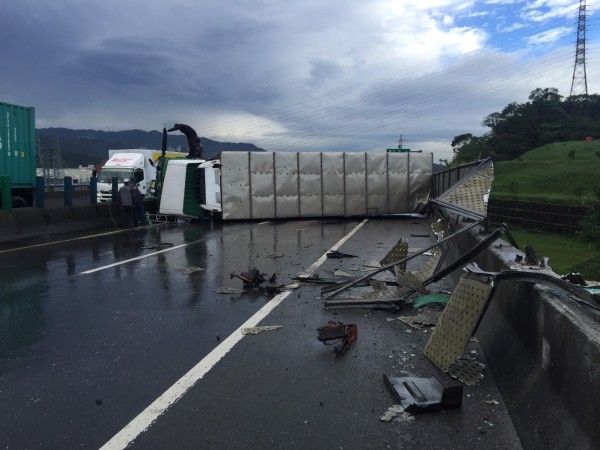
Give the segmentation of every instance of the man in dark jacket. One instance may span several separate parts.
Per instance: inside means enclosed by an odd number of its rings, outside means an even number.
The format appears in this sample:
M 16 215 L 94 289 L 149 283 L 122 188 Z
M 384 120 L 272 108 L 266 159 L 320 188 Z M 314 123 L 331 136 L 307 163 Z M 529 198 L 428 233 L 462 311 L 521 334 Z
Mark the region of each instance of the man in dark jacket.
M 133 204 L 133 225 L 136 226 L 140 225 L 144 225 L 144 219 L 145 213 L 143 201 L 143 196 L 140 191 L 138 183 L 133 183 L 131 189 Z
M 196 131 L 191 127 L 187 125 L 183 124 L 174 124 L 175 126 L 167 131 L 170 132 L 178 130 L 182 132 L 186 137 L 188 141 L 189 151 L 189 155 L 185 158 L 194 159 L 202 159 L 203 155 L 203 148 L 197 135 Z
M 133 227 L 133 200 L 131 188 L 129 179 L 124 179 L 124 184 L 119 190 L 119 201 L 123 212 L 124 222 L 124 227 L 129 228 Z

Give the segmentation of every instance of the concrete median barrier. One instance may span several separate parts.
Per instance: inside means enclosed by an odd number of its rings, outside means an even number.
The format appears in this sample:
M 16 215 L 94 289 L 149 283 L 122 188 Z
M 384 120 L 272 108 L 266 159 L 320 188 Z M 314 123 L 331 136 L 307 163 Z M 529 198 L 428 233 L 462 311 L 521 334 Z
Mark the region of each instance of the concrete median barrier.
M 115 204 L 98 204 L 73 207 L 58 207 L 46 209 L 28 208 L 15 209 L 10 212 L 0 211 L 0 242 L 9 242 L 49 235 L 100 228 L 113 228 L 119 226 L 121 221 L 119 206 Z

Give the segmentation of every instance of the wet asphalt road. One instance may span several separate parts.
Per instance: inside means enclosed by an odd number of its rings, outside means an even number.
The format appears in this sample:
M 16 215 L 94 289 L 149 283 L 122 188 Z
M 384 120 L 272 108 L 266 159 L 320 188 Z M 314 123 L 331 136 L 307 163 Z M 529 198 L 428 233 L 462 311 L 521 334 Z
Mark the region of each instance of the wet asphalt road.
M 306 270 L 358 224 L 360 220 L 227 223 L 214 222 L 157 226 L 0 253 L 2 298 L 0 302 L 0 442 L 1 448 L 100 448 L 275 296 L 251 289 L 239 294 L 216 294 L 219 287 L 241 288 L 241 281 L 228 275 L 255 267 L 285 283 Z M 419 353 L 428 336 L 399 326 L 389 312 L 358 309 L 325 311 L 318 300 L 319 289 L 312 284 L 292 293 L 261 324 L 282 325 L 283 329 L 245 338 L 178 401 L 132 441 L 135 448 L 411 448 L 424 445 L 428 448 L 491 448 L 518 448 L 519 444 L 492 378 L 488 376 L 460 412 L 431 415 L 402 432 L 403 425 L 382 424 L 377 418 L 395 402 L 381 380 L 381 374 L 410 369 L 429 377 L 437 370 Z M 428 233 L 424 220 L 370 220 L 339 250 L 359 255 L 362 262 L 381 259 L 400 236 Z M 316 329 L 330 318 L 359 324 L 359 341 L 344 358 L 337 358 L 316 339 Z M 327 260 L 317 269 L 323 276 L 332 276 L 335 269 L 357 264 L 357 260 Z M 496 411 L 484 411 L 496 427 L 482 423 L 484 398 L 499 399 Z M 416 237 L 409 246 L 425 247 L 432 241 Z

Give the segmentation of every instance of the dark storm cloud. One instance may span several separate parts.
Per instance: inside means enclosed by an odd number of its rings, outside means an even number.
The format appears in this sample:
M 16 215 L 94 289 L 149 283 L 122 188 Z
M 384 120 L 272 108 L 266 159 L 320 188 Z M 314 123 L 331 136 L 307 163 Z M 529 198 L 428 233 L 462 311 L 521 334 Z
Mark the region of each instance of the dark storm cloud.
M 380 150 L 396 143 L 400 134 L 419 147 L 415 140 L 448 151 L 452 136 L 465 132 L 482 133 L 481 119 L 510 102 L 526 100 L 529 90 L 553 85 L 563 92 L 570 79 L 572 49 L 539 55 L 533 60 L 526 52 L 507 52 L 486 48 L 486 35 L 475 16 L 458 26 L 452 25 L 473 8 L 481 15 L 488 3 L 467 3 L 457 0 L 436 0 L 432 2 L 390 2 L 383 0 L 349 0 L 343 3 L 314 0 L 293 3 L 270 0 L 241 1 L 203 0 L 103 0 L 3 0 L 0 21 L 1 101 L 36 106 L 38 125 L 113 130 L 132 128 L 157 129 L 174 122 L 190 123 L 209 137 L 221 140 L 248 141 L 272 150 L 300 149 L 305 150 L 334 149 Z M 514 42 L 525 42 L 526 32 L 522 29 L 512 32 Z

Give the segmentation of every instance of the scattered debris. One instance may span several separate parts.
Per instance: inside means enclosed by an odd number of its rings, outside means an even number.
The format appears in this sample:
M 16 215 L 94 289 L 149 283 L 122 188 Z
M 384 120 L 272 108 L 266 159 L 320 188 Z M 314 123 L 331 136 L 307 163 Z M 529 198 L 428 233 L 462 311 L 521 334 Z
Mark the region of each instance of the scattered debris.
M 344 324 L 340 322 L 329 320 L 327 325 L 317 329 L 319 333 L 318 340 L 322 342 L 326 345 L 331 345 L 330 341 L 335 341 L 331 343 L 338 343 L 341 344 L 334 348 L 335 355 L 343 355 L 351 344 L 357 339 L 357 324 Z
M 327 258 L 353 258 L 358 257 L 355 255 L 347 254 L 339 252 L 334 250 L 335 251 L 330 251 L 326 253 Z
M 354 276 L 342 270 L 337 270 L 334 272 L 334 276 L 349 277 L 351 277 Z
M 183 273 L 186 275 L 188 275 L 199 272 L 204 271 L 205 269 L 198 267 L 193 267 L 193 266 L 185 269 Z
M 561 279 L 580 286 L 586 286 L 588 285 L 584 278 L 582 277 L 580 273 L 570 273 L 560 278 Z
M 450 296 L 449 294 L 439 293 L 435 293 L 433 294 L 423 295 L 415 299 L 412 304 L 412 308 L 419 308 L 426 305 L 434 303 L 438 304 L 442 304 L 444 305 L 448 303 Z
M 235 277 L 240 279 L 243 283 L 244 287 L 256 287 L 267 280 L 267 274 L 259 272 L 259 269 L 251 269 L 247 272 L 242 272 L 241 274 L 237 274 L 233 272 L 230 275 L 230 279 Z M 273 274 L 268 280 L 271 283 L 275 283 L 278 274 Z
M 424 354 L 441 370 L 445 372 L 462 356 L 470 339 L 474 333 L 479 323 L 492 294 L 493 285 L 491 277 L 468 273 L 461 277 L 440 317 L 439 321 L 425 347 Z
M 404 412 L 404 408 L 400 405 L 392 405 L 392 406 L 388 408 L 386 412 L 382 415 L 380 417 L 380 421 L 386 422 L 390 422 L 399 415 L 403 413 Z
M 462 406 L 463 387 L 460 385 L 446 387 L 434 377 L 427 378 L 407 377 L 389 377 L 383 374 L 384 380 L 406 412 L 415 413 L 432 412 L 447 408 L 456 408 Z
M 427 327 L 435 326 L 438 322 L 441 315 L 441 311 L 436 310 L 427 308 L 423 310 L 418 314 L 414 316 L 403 316 L 397 317 L 399 320 L 413 328 L 421 329 Z
M 468 386 L 475 386 L 484 378 L 483 371 L 486 366 L 484 363 L 471 359 L 460 358 L 447 371 L 452 378 L 457 379 Z
M 222 287 L 217 289 L 213 292 L 215 292 L 218 294 L 239 294 L 243 292 L 243 290 L 234 288 Z
M 484 403 L 491 405 L 498 405 L 500 404 L 497 400 L 491 399 L 493 400 L 484 400 Z
M 286 288 L 284 289 L 289 290 L 294 290 L 299 288 L 300 287 L 300 283 L 291 283 L 283 286 Z
M 363 266 L 371 268 L 380 268 L 382 267 L 380 263 L 377 261 L 367 261 L 363 263 Z
M 262 332 L 267 331 L 273 331 L 281 329 L 282 327 L 281 325 L 278 325 L 274 326 L 262 326 L 250 327 L 242 328 L 240 332 L 244 335 L 255 335 Z
M 427 238 L 432 236 L 428 234 L 427 234 L 413 234 L 409 235 L 412 237 Z
M 266 255 L 267 258 L 280 258 L 285 257 L 283 256 L 285 255 L 281 254 L 273 253 L 275 254 Z

